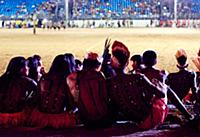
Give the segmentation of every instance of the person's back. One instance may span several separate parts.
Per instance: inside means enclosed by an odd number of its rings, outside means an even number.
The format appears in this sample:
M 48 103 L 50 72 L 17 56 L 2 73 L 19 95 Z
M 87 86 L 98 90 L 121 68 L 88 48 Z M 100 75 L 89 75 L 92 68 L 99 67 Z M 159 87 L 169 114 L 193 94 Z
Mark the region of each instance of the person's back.
M 194 97 L 195 97 L 197 92 L 196 81 L 196 73 L 191 71 L 189 71 L 187 70 L 188 64 L 186 63 L 187 59 L 187 56 L 185 50 L 181 49 L 177 51 L 176 55 L 177 63 L 177 68 L 180 70 L 177 72 L 171 73 L 168 75 L 166 80 L 165 83 L 170 86 L 170 87 L 178 96 L 181 100 L 187 96 L 191 88 Z
M 39 90 L 40 96 L 39 103 L 38 107 L 39 111 L 46 113 L 53 114 L 59 114 L 64 112 L 65 106 L 68 112 L 69 111 L 71 106 L 68 105 L 70 105 L 69 98 L 69 89 L 64 79 L 58 79 L 60 78 L 54 75 L 52 76 L 44 75 L 41 79 L 39 85 Z
M 143 69 L 142 58 L 139 54 L 135 54 L 137 55 L 133 55 L 130 59 L 131 67 L 133 68 L 128 72 L 131 74 L 136 74 L 141 73 L 142 69 Z
M 106 82 L 104 78 L 100 72 L 92 71 L 84 72 L 83 70 L 78 76 L 79 93 L 79 102 L 78 100 L 79 109 L 80 113 L 81 113 L 85 120 L 99 120 L 104 117 L 108 114 L 108 108 L 106 102 L 108 101 L 106 87 Z M 83 109 L 84 108 L 86 109 Z
M 30 100 L 32 96 L 33 97 L 37 98 L 35 96 L 36 93 L 35 93 L 37 89 L 36 84 L 33 80 L 28 78 L 29 77 L 15 77 L 9 82 L 8 87 L 7 86 L 5 90 L 4 87 L 5 83 L 4 82 L 0 80 L 1 84 L 0 91 L 0 112 L 7 113 L 13 113 L 23 111 L 23 109 L 29 104 L 26 104 L 30 101 L 31 102 L 34 102 Z M 29 105 L 33 105 L 35 104 L 31 104 Z M 2 91 L 3 90 L 5 91 Z
M 141 70 L 142 75 L 143 74 L 149 79 L 151 80 L 156 79 L 157 79 L 161 82 L 163 82 L 166 76 L 165 72 L 163 71 L 161 71 L 155 68 L 151 67 L 147 67 Z
M 108 90 L 110 99 L 110 103 L 113 114 L 117 121 L 122 116 L 123 119 L 135 121 L 141 129 L 147 129 L 152 128 L 163 122 L 166 116 L 167 112 L 167 108 L 164 99 L 165 95 L 165 91 L 163 85 L 157 81 L 157 83 L 160 87 L 160 90 L 150 82 L 144 75 L 138 74 L 130 74 L 130 75 L 123 73 L 127 63 L 130 53 L 127 47 L 121 42 L 115 41 L 112 46 L 112 53 L 111 64 L 113 68 L 117 75 L 108 80 L 109 85 L 108 86 Z
M 194 72 L 191 72 L 186 70 L 182 70 L 180 71 L 175 73 L 171 73 L 168 75 L 166 80 L 165 83 L 171 87 L 175 92 L 181 100 L 189 93 L 189 92 L 191 88 L 193 92 L 195 90 L 196 93 L 195 81 L 195 77 L 196 77 Z
M 49 72 L 42 77 L 38 85 L 38 90 L 39 94 L 37 107 L 33 112 L 31 117 L 31 121 L 32 125 L 43 127 L 64 128 L 74 126 L 76 122 L 74 114 L 69 112 L 73 112 L 73 99 L 68 86 L 66 82 L 66 77 L 68 70 L 69 65 L 64 55 L 58 55 L 54 60 L 50 69 Z
M 109 94 L 111 98 L 112 106 L 115 110 L 123 113 L 127 119 L 132 120 L 136 122 L 140 122 L 144 120 L 151 112 L 152 106 L 151 101 L 153 97 L 154 91 L 155 89 L 151 86 L 153 85 L 149 84 L 143 76 L 139 74 L 133 74 L 129 75 L 123 74 L 125 75 L 119 75 L 111 79 L 110 78 L 109 90 Z
M 144 52 L 143 55 L 143 62 L 145 66 L 144 70 L 143 68 L 141 72 L 142 73 L 151 81 L 154 79 L 156 79 L 160 81 L 160 82 L 164 82 L 166 76 L 166 72 L 163 70 L 161 70 L 154 68 L 154 64 L 155 66 L 157 62 L 157 56 L 156 52 L 155 52 L 151 50 L 148 50 Z
M 15 57 L 13 58 L 12 58 L 8 66 L 6 71 L 0 78 L 0 124 L 4 126 L 13 126 L 24 125 L 27 119 L 27 115 L 29 115 L 29 110 L 30 110 L 36 105 L 37 89 L 37 84 L 31 79 L 27 77 L 28 74 L 27 63 L 26 59 L 23 57 Z
M 100 63 L 97 59 L 97 54 L 93 53 L 89 53 L 89 57 L 83 61 L 83 70 L 78 73 L 77 80 L 79 90 L 78 107 L 80 113 L 81 119 L 85 125 L 86 126 L 91 128 L 102 127 L 108 126 L 110 123 L 108 106 L 107 105 L 108 99 L 106 85 L 106 81 L 101 72 L 96 70 L 99 67 Z

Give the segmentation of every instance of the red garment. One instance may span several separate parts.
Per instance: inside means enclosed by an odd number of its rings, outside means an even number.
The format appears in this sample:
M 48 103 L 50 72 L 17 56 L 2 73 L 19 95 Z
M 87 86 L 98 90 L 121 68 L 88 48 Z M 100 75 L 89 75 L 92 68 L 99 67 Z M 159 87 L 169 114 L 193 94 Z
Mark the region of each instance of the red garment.
M 7 127 L 12 126 L 23 126 L 26 120 L 27 116 L 25 112 L 23 110 L 22 112 L 12 113 L 0 113 L 0 125 L 3 126 Z
M 142 73 L 151 81 L 153 80 L 151 79 L 156 79 L 160 81 L 160 82 L 164 82 L 166 76 L 166 72 L 163 70 L 159 70 L 152 67 L 149 67 L 142 69 L 141 73 Z
M 104 78 L 101 73 L 93 70 L 90 70 L 86 71 L 81 71 L 78 77 L 79 95 L 78 105 L 80 113 L 81 116 L 84 121 L 94 121 L 99 120 L 107 116 L 108 112 L 107 102 L 108 100 L 106 85 L 106 82 Z
M 30 122 L 33 124 L 31 125 L 37 126 L 42 128 L 47 127 L 60 128 L 64 128 L 73 127 L 76 123 L 76 119 L 74 114 L 73 113 L 65 112 L 58 114 L 53 114 L 43 113 L 39 111 L 36 109 L 32 112 Z
M 29 121 L 32 125 L 42 127 L 65 128 L 73 126 L 76 124 L 75 114 L 71 114 L 70 111 L 72 111 L 72 107 L 71 96 L 69 89 L 64 78 L 58 75 L 53 75 L 45 74 L 41 79 L 39 85 L 39 100 L 37 108 L 32 113 Z
M 144 129 L 148 129 L 153 128 L 163 123 L 168 113 L 168 109 L 166 104 L 163 99 L 155 98 L 152 101 L 153 106 L 152 108 L 152 112 L 140 125 L 139 123 L 139 128 Z
M 37 87 L 35 82 L 27 77 L 21 76 L 18 77 L 13 77 L 10 81 L 6 83 L 6 80 L 2 79 L 2 80 L 0 83 L 1 84 L 0 91 L 0 125 L 5 127 L 16 126 L 23 126 L 25 123 L 27 119 L 27 116 L 29 116 L 30 112 L 36 101 L 36 91 Z

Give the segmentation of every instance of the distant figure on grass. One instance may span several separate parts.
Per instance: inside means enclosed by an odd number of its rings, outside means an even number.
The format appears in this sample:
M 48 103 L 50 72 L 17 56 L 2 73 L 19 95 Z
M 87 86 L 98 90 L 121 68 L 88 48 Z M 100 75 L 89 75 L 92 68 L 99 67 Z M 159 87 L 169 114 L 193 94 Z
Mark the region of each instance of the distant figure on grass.
M 70 63 L 67 59 L 65 55 L 59 55 L 57 56 L 56 56 L 50 68 L 49 72 L 42 77 L 39 84 L 39 93 L 38 104 L 37 108 L 33 111 L 31 118 L 31 123 L 36 126 L 43 127 L 62 128 L 71 127 L 75 125 L 76 123 L 75 115 L 73 113 L 74 104 L 73 102 L 73 98 L 71 94 L 68 86 L 66 82 L 66 78 L 70 73 Z
M 166 80 L 165 83 L 170 86 L 170 87 L 177 95 L 180 99 L 180 100 L 187 99 L 185 100 L 190 101 L 190 98 L 186 99 L 185 97 L 188 95 L 190 90 L 192 91 L 192 94 L 194 98 L 197 97 L 197 92 L 196 77 L 196 73 L 192 71 L 188 71 L 187 69 L 188 65 L 186 61 L 187 61 L 187 55 L 185 51 L 186 50 L 181 49 L 179 50 L 178 50 L 175 56 L 176 56 L 177 62 L 178 62 L 177 67 L 180 70 L 177 72 L 171 73 L 168 75 Z
M 29 109 L 33 107 L 36 104 L 37 86 L 36 82 L 28 77 L 28 71 L 27 60 L 23 57 L 19 56 L 11 59 L 9 63 L 5 73 L 0 77 L 0 125 L 8 127 L 11 126 L 21 126 L 26 124 L 26 121 L 29 115 Z

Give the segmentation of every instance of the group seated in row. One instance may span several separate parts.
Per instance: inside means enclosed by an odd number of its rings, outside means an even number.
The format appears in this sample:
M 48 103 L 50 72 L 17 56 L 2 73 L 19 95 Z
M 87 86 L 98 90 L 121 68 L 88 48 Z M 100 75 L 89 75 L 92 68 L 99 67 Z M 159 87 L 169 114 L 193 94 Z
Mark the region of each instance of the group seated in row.
M 44 128 L 44 127 L 63 128 L 73 127 L 79 124 L 83 124 L 89 128 L 108 127 L 119 120 L 127 120 L 135 122 L 140 129 L 148 129 L 156 127 L 163 123 L 168 115 L 169 109 L 167 105 L 169 103 L 173 104 L 187 120 L 193 120 L 198 114 L 192 114 L 187 110 L 182 101 L 186 98 L 190 90 L 192 91 L 192 97 L 187 100 L 194 104 L 198 104 L 199 100 L 198 81 L 199 73 L 193 72 L 187 70 L 187 57 L 186 52 L 182 49 L 177 51 L 176 56 L 179 72 L 167 74 L 164 70 L 160 70 L 154 67 L 157 62 L 157 55 L 155 51 L 149 50 L 145 51 L 142 55 L 135 55 L 131 57 L 131 66 L 134 69 L 127 73 L 124 71 L 128 63 L 130 55 L 129 49 L 121 42 L 115 40 L 111 46 L 111 39 L 105 40 L 105 47 L 104 52 L 101 58 L 96 53 L 90 52 L 83 62 L 74 58 L 73 54 L 69 53 L 57 55 L 54 60 L 48 72 L 44 71 L 41 58 L 38 54 L 26 59 L 22 56 L 18 56 L 11 59 L 4 74 L 0 78 L 0 126 L 6 127 L 15 126 L 34 126 Z M 200 60 L 197 58 L 194 62 L 199 68 Z M 109 49 L 111 47 L 111 55 Z

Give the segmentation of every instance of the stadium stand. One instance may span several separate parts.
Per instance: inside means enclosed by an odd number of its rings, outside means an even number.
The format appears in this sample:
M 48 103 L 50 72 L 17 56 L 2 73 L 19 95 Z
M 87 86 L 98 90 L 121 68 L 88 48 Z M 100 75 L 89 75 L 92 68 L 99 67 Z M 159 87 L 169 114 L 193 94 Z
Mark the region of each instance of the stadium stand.
M 70 19 L 153 19 L 168 18 L 172 19 L 174 16 L 173 11 L 174 13 L 174 1 L 164 0 L 73 0 L 69 0 L 69 7 L 69 14 Z M 33 1 L 25 0 L 0 0 L 0 17 L 22 18 L 26 18 L 26 17 L 35 12 L 43 12 L 45 17 L 48 13 L 55 13 L 57 3 L 60 1 L 64 2 L 64 0 L 31 0 Z M 200 0 L 177 0 L 177 15 L 178 19 L 189 19 L 187 18 L 194 19 L 199 18 L 200 10 Z
M 23 19 L 27 17 L 35 12 L 45 12 L 43 13 L 50 11 L 55 10 L 55 5 L 56 1 L 46 0 L 35 0 L 29 1 L 31 0 L 14 0 L 16 1 L 10 0 L 1 0 L 0 3 L 0 17 L 21 18 Z
M 137 18 L 135 19 L 142 18 L 157 18 L 160 12 L 160 7 L 159 9 L 160 3 L 160 1 L 158 0 L 90 0 L 86 1 L 82 0 L 78 0 L 74 3 L 72 19 L 103 19 L 110 18 L 114 19 L 133 18 Z
M 0 0 L 0 27 L 14 28 L 29 27 L 33 27 L 33 15 L 37 15 L 37 21 L 38 27 L 49 28 L 54 28 L 62 26 L 71 27 L 88 27 L 92 28 L 99 27 L 134 27 L 132 26 L 141 27 L 158 27 L 170 27 L 174 26 L 181 27 L 193 27 L 197 28 L 200 27 L 200 0 L 176 0 L 177 13 L 175 10 L 175 5 L 174 7 L 175 0 L 35 0 L 31 1 L 25 0 L 18 0 L 14 1 L 10 0 Z M 64 3 L 68 2 L 67 7 Z M 68 14 L 65 12 L 68 11 Z

